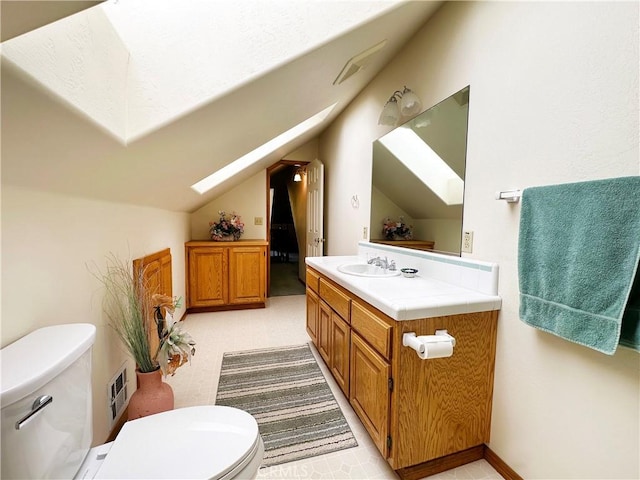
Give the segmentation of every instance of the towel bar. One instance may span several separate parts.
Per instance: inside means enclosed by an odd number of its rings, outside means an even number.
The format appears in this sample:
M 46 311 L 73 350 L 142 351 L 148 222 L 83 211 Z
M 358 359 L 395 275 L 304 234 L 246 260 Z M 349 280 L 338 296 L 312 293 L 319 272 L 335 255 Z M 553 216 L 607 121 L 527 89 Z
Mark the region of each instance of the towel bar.
M 522 193 L 519 189 L 513 189 L 515 190 L 499 191 L 495 193 L 495 200 L 505 200 L 509 203 L 516 203 L 520 200 Z

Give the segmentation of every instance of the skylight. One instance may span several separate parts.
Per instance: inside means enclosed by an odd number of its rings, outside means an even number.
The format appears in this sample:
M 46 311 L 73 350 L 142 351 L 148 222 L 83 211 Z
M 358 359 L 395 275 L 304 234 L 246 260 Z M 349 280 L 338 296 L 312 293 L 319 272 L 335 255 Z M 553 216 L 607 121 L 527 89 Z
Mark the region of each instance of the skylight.
M 196 110 L 204 107 L 240 88 L 308 54 L 403 3 L 399 0 L 355 2 L 228 0 L 153 0 L 110 0 L 3 42 L 1 55 L 77 111 L 125 144 L 131 143 Z
M 313 128 L 321 123 L 332 111 L 337 104 L 337 102 L 267 142 L 259 147 L 239 158 L 196 183 L 190 187 L 197 192 L 202 194 L 221 184 L 238 173 L 252 165 Z
M 463 203 L 463 192 L 464 182 L 447 164 L 441 157 L 410 128 L 397 128 L 378 140 L 412 172 L 447 205 L 459 205 Z

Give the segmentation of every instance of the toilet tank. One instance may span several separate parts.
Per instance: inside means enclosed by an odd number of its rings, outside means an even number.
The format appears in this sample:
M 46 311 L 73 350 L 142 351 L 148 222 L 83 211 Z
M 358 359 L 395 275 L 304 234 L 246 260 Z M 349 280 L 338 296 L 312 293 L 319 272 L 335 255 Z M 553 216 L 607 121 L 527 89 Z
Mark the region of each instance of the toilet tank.
M 96 327 L 90 324 L 68 324 L 40 328 L 0 350 L 1 386 L 0 398 L 1 420 L 1 479 L 26 478 L 32 479 L 57 478 L 73 478 L 90 447 L 92 439 L 91 351 L 95 338 Z

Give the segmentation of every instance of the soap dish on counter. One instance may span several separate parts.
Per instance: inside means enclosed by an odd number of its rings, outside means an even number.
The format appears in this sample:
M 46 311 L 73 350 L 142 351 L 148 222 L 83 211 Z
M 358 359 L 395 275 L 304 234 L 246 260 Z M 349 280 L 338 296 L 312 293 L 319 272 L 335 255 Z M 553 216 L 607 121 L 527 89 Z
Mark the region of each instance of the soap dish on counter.
M 418 272 L 418 270 L 413 268 L 402 268 L 401 271 L 403 276 L 407 278 L 411 278 L 415 277 Z

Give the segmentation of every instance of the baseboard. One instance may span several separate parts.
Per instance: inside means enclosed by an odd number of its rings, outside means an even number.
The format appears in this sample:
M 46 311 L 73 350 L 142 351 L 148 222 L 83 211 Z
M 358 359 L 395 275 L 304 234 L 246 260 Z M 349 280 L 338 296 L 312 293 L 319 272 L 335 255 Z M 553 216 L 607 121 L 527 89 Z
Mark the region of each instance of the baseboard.
M 524 480 L 494 452 L 485 444 L 416 465 L 396 470 L 396 472 L 402 480 L 416 480 L 443 472 L 484 458 L 505 480 Z
M 212 306 L 206 307 L 188 307 L 186 311 L 187 314 L 192 313 L 199 313 L 214 312 L 236 310 L 253 309 L 266 308 L 266 302 L 260 302 L 258 303 L 254 303 L 231 305 Z
M 469 449 L 432 460 L 416 465 L 399 469 L 396 472 L 402 480 L 416 480 L 443 472 L 484 458 L 484 445 L 479 445 Z
M 484 459 L 506 480 L 522 480 L 524 479 L 520 476 L 510 467 L 494 452 L 487 446 L 485 444 L 484 453 Z

